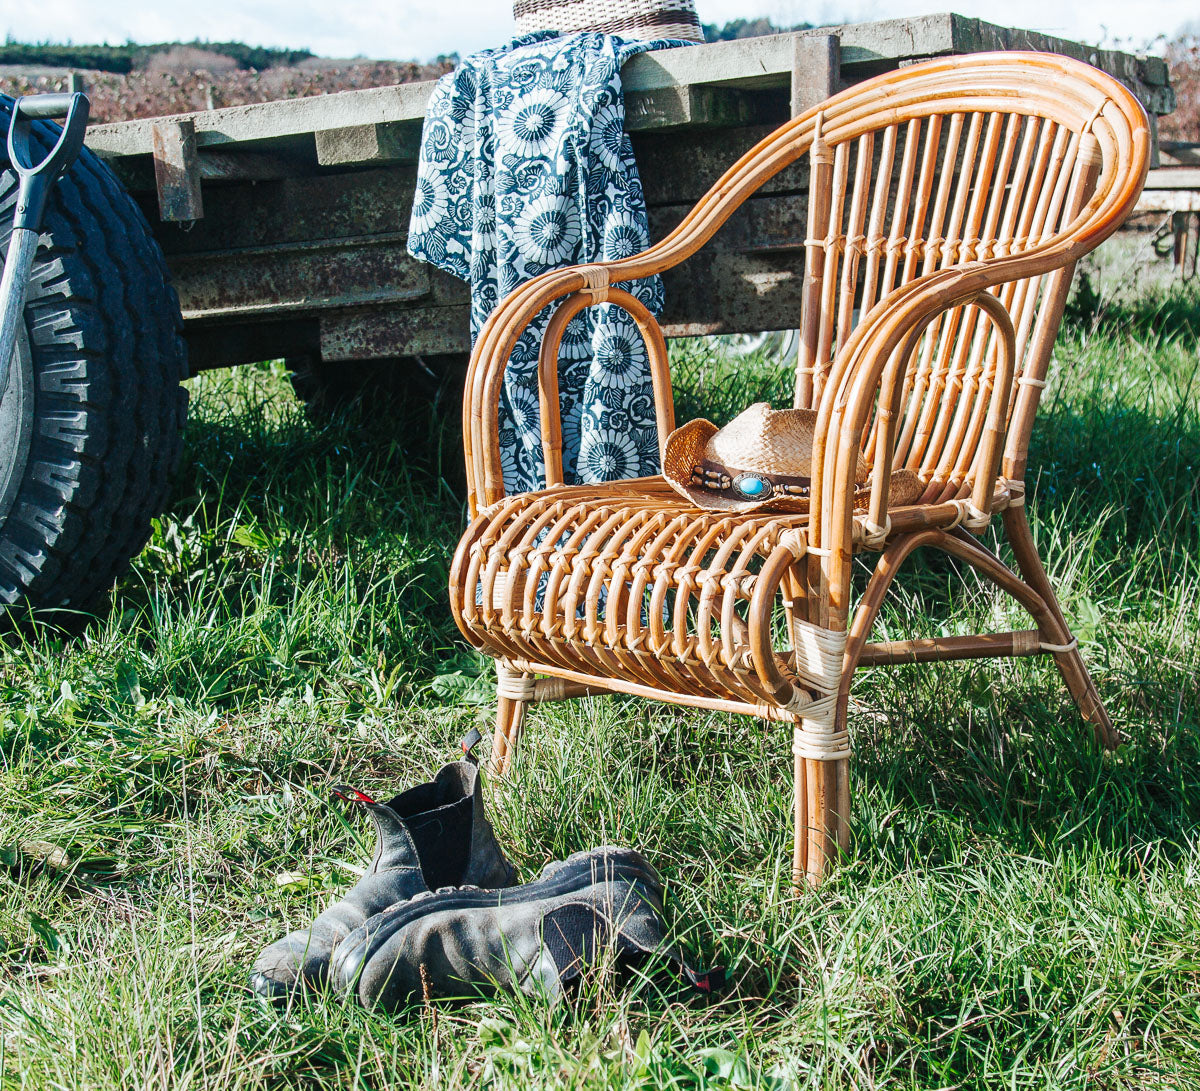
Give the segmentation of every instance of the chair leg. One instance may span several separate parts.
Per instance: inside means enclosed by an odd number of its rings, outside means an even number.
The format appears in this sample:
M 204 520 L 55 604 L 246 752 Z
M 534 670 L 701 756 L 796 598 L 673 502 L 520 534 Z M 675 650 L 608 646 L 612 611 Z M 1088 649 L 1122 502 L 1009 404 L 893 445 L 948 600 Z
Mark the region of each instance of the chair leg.
M 499 697 L 491 758 L 490 769 L 493 776 L 504 776 L 508 771 L 517 748 L 525 717 L 527 702 L 506 697 Z
M 793 885 L 798 892 L 805 885 L 814 888 L 820 884 L 831 869 L 835 856 L 849 847 L 849 759 L 818 760 L 798 755 L 794 755 L 794 816 Z M 847 679 L 839 693 L 836 707 L 835 728 L 840 731 L 846 723 L 849 684 Z
M 836 809 L 837 825 L 835 838 L 838 851 L 843 852 L 849 850 L 850 834 L 850 813 L 849 758 L 834 763 L 836 783 Z M 846 728 L 848 708 L 848 690 L 844 693 L 839 692 L 835 726 L 838 731 Z
M 1111 751 L 1123 741 L 1111 721 L 1077 647 L 1052 654 L 1065 683 L 1083 718 L 1092 725 L 1099 743 Z M 1004 527 L 1022 576 L 1028 584 L 1045 602 L 1067 637 L 1066 643 L 1072 643 L 1072 637 L 1054 591 L 1036 548 L 1023 507 L 1005 509 L 1003 516 Z
M 807 880 L 809 824 L 807 806 L 807 760 L 798 755 L 793 756 L 794 793 L 793 798 L 793 829 L 794 839 L 792 869 L 792 885 L 798 894 Z
M 490 766 L 491 773 L 495 776 L 504 776 L 510 767 L 518 745 L 524 722 L 526 710 L 534 691 L 534 676 L 517 671 L 503 661 L 497 661 L 498 692 L 497 713 Z
M 820 885 L 829 872 L 837 853 L 848 846 L 849 831 L 848 816 L 848 759 L 814 760 L 796 756 L 794 760 L 794 826 L 793 885 L 798 891 L 805 885 L 814 888 Z
M 829 868 L 832 848 L 843 852 L 849 848 L 850 823 L 849 759 L 824 762 L 807 760 L 796 757 L 795 762 L 795 830 L 793 864 L 793 881 L 798 890 L 804 881 L 811 886 L 819 885 Z M 849 693 L 858 660 L 880 606 L 898 568 L 912 551 L 937 533 L 931 531 L 898 539 L 889 545 L 880 558 L 851 624 L 842 680 L 838 690 L 834 724 L 835 733 L 844 731 L 847 724 Z M 809 783 L 816 785 L 810 798 Z M 825 831 L 812 837 L 810 831 Z

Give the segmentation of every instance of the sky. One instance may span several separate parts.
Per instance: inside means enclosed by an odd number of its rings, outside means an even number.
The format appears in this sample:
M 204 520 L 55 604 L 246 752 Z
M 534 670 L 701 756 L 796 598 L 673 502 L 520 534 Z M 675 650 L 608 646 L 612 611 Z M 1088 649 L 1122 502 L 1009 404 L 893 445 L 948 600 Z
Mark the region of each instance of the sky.
M 309 49 L 322 56 L 428 60 L 439 54 L 470 51 L 499 43 L 513 33 L 511 4 L 503 0 L 327 0 L 211 0 L 178 6 L 167 0 L 0 0 L 0 32 L 20 41 L 94 43 L 151 42 L 177 40 L 239 40 L 249 44 Z M 718 23 L 738 17 L 770 16 L 778 25 L 802 22 L 856 22 L 952 10 L 1002 25 L 1042 31 L 1091 44 L 1114 44 L 1141 49 L 1159 35 L 1172 35 L 1200 12 L 1198 0 L 1004 0 L 865 0 L 697 0 L 701 21 Z

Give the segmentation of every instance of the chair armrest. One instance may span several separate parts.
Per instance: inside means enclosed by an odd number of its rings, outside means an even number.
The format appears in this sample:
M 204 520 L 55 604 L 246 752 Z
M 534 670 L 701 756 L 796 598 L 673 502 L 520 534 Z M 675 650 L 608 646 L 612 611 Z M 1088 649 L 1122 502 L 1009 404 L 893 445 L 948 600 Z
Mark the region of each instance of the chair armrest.
M 557 303 L 539 350 L 538 379 L 542 438 L 547 486 L 563 483 L 561 416 L 558 377 L 558 352 L 567 324 L 586 307 L 607 303 L 623 308 L 634 319 L 644 340 L 651 369 L 660 449 L 675 423 L 666 342 L 656 319 L 637 298 L 612 282 L 647 275 L 632 265 L 642 254 L 620 262 L 589 264 L 553 270 L 522 284 L 501 302 L 484 326 L 470 359 L 464 396 L 463 432 L 467 466 L 468 498 L 471 515 L 505 496 L 500 450 L 498 415 L 504 377 L 513 351 L 529 324 L 547 307 Z
M 975 444 L 975 478 L 969 505 L 986 526 L 1004 440 L 1008 402 L 1015 372 L 1015 328 L 1003 302 L 977 283 L 986 262 L 947 270 L 901 287 L 874 309 L 835 360 L 819 406 L 811 464 L 812 486 L 807 530 L 786 533 L 762 567 L 750 613 L 749 639 L 756 675 L 775 701 L 815 722 L 830 713 L 825 742 L 830 747 L 840 743 L 830 712 L 840 676 L 835 668 L 845 643 L 857 465 L 861 439 L 872 411 L 877 412 L 873 471 L 866 530 L 883 541 L 889 531 L 888 498 L 895 446 L 895 426 L 905 389 L 905 378 L 924 330 L 940 313 L 963 304 L 976 304 L 997 328 L 999 349 L 983 432 Z M 806 631 L 810 645 L 803 659 L 810 673 L 802 677 L 781 663 L 773 645 L 770 603 L 797 562 L 807 561 L 809 614 L 793 623 L 793 640 Z M 826 666 L 819 676 L 812 675 L 813 663 Z
M 655 316 L 635 296 L 621 289 L 603 288 L 573 293 L 560 303 L 548 324 L 539 353 L 538 370 L 539 406 L 546 487 L 563 484 L 561 409 L 558 375 L 560 346 L 567 326 L 581 311 L 591 306 L 606 303 L 621 307 L 633 318 L 645 343 L 651 376 L 655 405 L 660 462 L 664 454 L 665 441 L 674 428 L 673 395 L 666 342 Z
M 905 391 L 905 380 L 923 332 L 942 312 L 971 303 L 980 308 L 997 330 L 997 362 L 984 428 L 975 445 L 975 477 L 969 502 L 973 514 L 986 520 L 1000 464 L 1015 366 L 1015 329 L 1002 301 L 987 289 L 1016 278 L 1011 258 L 967 263 L 934 273 L 901 287 L 874 308 L 835 358 L 822 395 L 814 437 L 809 543 L 813 561 L 809 572 L 828 581 L 831 610 L 844 616 L 852 544 L 854 477 L 861 440 L 873 412 L 877 414 L 873 455 L 873 477 L 867 514 L 867 529 L 881 537 L 886 533 L 890 478 L 893 465 L 896 425 Z
M 767 180 L 808 151 L 819 123 L 818 111 L 813 110 L 785 125 L 750 150 L 702 197 L 678 226 L 645 251 L 617 261 L 552 270 L 521 285 L 499 304 L 480 333 L 471 357 L 464 396 L 463 434 L 467 466 L 469 508 L 473 514 L 504 496 L 495 423 L 504 370 L 520 335 L 541 310 L 576 293 L 610 291 L 608 301 L 626 305 L 616 285 L 658 274 L 688 259 L 713 237 L 730 216 Z M 666 437 L 661 426 L 663 412 L 670 407 L 669 389 L 665 401 L 656 388 L 656 409 L 660 418 L 660 448 Z

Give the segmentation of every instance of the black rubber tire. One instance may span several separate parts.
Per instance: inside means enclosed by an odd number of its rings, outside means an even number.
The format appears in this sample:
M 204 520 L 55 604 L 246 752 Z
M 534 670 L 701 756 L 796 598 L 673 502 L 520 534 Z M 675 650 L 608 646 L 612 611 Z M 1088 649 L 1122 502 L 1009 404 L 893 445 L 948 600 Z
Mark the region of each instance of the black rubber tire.
M 179 305 L 162 256 L 143 216 L 107 166 L 85 149 L 69 173 L 53 189 L 26 298 L 25 442 L 6 432 L 9 450 L 25 454 L 24 471 L 11 477 L 6 510 L 0 510 L 0 609 L 19 612 L 64 607 L 85 608 L 120 575 L 149 538 L 152 517 L 161 511 L 168 497 L 169 475 L 178 460 L 187 400 L 187 364 Z M 15 202 L 16 177 L 0 150 L 0 258 L 7 250 Z M 0 95 L 0 141 L 6 138 L 12 100 Z M 46 143 L 56 130 L 39 122 L 34 135 Z M 18 396 L 15 374 L 4 397 Z

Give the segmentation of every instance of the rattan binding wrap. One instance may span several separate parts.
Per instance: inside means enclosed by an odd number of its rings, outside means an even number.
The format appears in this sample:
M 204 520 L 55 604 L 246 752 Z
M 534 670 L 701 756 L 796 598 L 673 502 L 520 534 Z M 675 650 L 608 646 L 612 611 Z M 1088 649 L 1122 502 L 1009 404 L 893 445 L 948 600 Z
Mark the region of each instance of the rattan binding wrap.
M 597 31 L 631 39 L 649 40 L 676 39 L 703 42 L 704 38 L 693 0 L 514 0 L 514 11 L 517 33 L 524 34 L 538 30 L 551 29 L 566 33 Z
M 1080 711 L 1106 747 L 1118 740 L 1038 556 L 1025 511 L 1026 452 L 1075 264 L 1116 230 L 1137 202 L 1149 163 L 1150 133 L 1143 107 L 1118 81 L 1075 59 L 1011 52 L 936 59 L 853 86 L 776 130 L 738 160 L 672 232 L 642 253 L 598 267 L 554 270 L 524 284 L 499 305 L 479 335 L 468 372 L 463 421 L 472 519 L 453 561 L 449 595 L 458 626 L 472 645 L 504 662 L 492 761 L 501 772 L 512 759 L 528 703 L 614 691 L 782 722 L 793 729 L 794 874 L 815 883 L 849 840 L 848 699 L 855 670 L 882 664 L 1009 656 L 1051 655 Z M 621 285 L 671 268 L 694 255 L 763 184 L 802 158 L 809 168 L 808 215 L 795 406 L 817 411 L 812 443 L 810 512 L 702 510 L 674 491 L 662 476 L 587 486 L 564 485 L 557 363 L 565 326 L 603 292 L 633 316 L 646 343 L 661 443 L 675 428 L 667 346 L 655 318 Z M 871 631 L 892 582 L 908 557 L 922 547 L 945 551 L 1014 599 L 1033 618 L 1034 629 L 871 642 Z M 555 307 L 537 363 L 547 488 L 523 495 L 505 496 L 497 414 L 506 367 L 523 330 L 546 307 Z M 975 537 L 999 518 L 1016 570 Z M 897 469 L 919 477 L 921 495 L 900 506 L 889 488 Z M 874 570 L 861 596 L 852 595 L 851 561 L 862 554 Z M 872 470 L 867 504 L 856 503 L 861 460 Z

